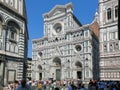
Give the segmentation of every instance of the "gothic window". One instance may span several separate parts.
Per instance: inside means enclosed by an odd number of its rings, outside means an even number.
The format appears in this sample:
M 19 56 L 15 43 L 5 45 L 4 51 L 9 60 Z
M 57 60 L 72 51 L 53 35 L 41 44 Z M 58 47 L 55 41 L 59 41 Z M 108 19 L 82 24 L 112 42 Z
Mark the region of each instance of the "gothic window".
M 89 77 L 89 70 L 86 70 L 86 77 Z
M 110 20 L 111 18 L 111 8 L 108 8 L 107 11 L 107 19 Z
M 15 46 L 15 53 L 18 53 L 18 46 Z
M 68 16 L 68 26 L 71 26 L 71 16 Z
M 11 27 L 13 28 L 10 28 L 10 39 L 12 40 L 16 40 L 16 32 L 15 28 Z
M 10 48 L 12 49 L 9 51 L 14 52 L 14 45 L 12 43 Z
M 9 0 L 9 4 L 12 6 L 15 6 L 15 1 L 13 0 Z
M 43 53 L 42 52 L 38 52 L 39 57 L 42 57 Z
M 53 27 L 55 31 L 55 33 L 60 33 L 62 30 L 62 25 L 60 23 L 56 23 Z
M 119 50 L 119 46 L 118 42 L 115 42 L 114 44 L 114 48 L 115 50 Z
M 103 38 L 104 40 L 102 41 L 106 41 L 107 39 L 106 32 L 104 35 L 103 33 Z
M 111 53 L 113 50 L 113 44 L 110 43 L 109 49 Z
M 100 73 L 100 77 L 104 77 L 104 73 Z
M 85 31 L 85 37 L 88 37 L 88 31 Z
M 11 21 L 9 21 L 8 24 L 9 36 L 9 38 L 10 40 L 15 42 L 16 40 L 17 42 L 17 35 L 19 35 L 20 28 L 19 27 L 15 22 Z
M 5 44 L 7 45 L 6 48 L 7 51 L 11 50 L 10 49 L 10 47 L 9 43 Z
M 40 65 L 38 65 L 38 69 L 41 70 L 42 70 L 42 66 Z
M 115 18 L 119 17 L 118 16 L 118 6 L 115 6 Z
M 110 32 L 110 40 L 112 40 L 116 39 L 116 33 L 118 32 Z
M 105 52 L 107 52 L 107 44 L 105 44 L 103 45 L 104 51 Z

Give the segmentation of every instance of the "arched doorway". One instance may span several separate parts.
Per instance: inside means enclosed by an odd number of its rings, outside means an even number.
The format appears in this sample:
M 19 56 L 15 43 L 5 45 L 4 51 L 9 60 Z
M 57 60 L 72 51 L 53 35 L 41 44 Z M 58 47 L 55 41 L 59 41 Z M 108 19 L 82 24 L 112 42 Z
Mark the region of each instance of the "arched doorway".
M 82 63 L 78 61 L 75 63 L 75 65 L 77 69 L 76 74 L 77 72 L 77 79 L 82 79 Z
M 39 75 L 39 80 L 42 80 L 42 66 L 40 65 L 38 65 Z
M 56 57 L 53 59 L 54 67 L 55 65 L 54 69 L 55 69 L 53 74 L 55 75 L 55 79 L 57 80 L 61 80 L 61 59 L 58 57 Z

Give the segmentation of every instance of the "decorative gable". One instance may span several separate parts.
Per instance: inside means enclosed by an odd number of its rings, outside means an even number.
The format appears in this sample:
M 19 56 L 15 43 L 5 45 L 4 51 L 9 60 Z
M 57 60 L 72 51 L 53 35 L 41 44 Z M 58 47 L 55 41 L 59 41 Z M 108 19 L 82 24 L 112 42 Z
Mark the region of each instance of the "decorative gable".
M 53 13 L 52 16 L 53 16 L 63 13 L 63 12 L 59 10 L 60 11 L 55 10 L 57 11 Z
M 73 7 L 71 3 L 64 5 L 56 5 L 50 12 L 46 13 L 42 16 L 44 16 L 44 18 L 49 18 L 53 16 L 56 16 L 61 14 L 65 14 L 65 13 L 70 11 L 71 13 L 73 9 Z

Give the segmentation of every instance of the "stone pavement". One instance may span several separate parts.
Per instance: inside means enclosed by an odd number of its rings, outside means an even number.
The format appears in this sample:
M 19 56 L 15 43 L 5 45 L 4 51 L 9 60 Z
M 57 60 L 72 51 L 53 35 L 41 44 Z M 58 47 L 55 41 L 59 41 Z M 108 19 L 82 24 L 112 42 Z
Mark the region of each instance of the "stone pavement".
M 6 87 L 2 87 L 0 84 L 0 90 L 8 90 L 8 88 Z
M 4 88 L 0 89 L 1 90 L 8 90 L 8 87 L 2 87 Z

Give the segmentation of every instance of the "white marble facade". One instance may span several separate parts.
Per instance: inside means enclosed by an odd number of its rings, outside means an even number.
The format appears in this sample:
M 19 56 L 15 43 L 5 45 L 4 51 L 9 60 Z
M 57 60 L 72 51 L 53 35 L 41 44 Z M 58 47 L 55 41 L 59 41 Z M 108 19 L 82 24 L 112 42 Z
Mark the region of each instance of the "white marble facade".
M 72 3 L 69 3 L 65 5 L 56 5 L 50 12 L 43 14 L 44 20 L 44 36 L 41 38 L 32 40 L 32 79 L 35 80 L 40 80 L 38 79 L 46 80 L 50 78 L 52 78 L 55 80 L 74 79 L 80 79 L 84 81 L 88 81 L 92 78 L 98 79 L 99 75 L 98 65 L 99 57 L 98 55 L 99 51 L 98 37 L 96 36 L 92 30 L 91 25 L 92 24 L 84 25 L 82 26 L 81 24 L 75 16 L 74 17 L 73 11 L 73 7 Z
M 10 82 L 14 82 L 16 80 L 21 80 L 24 76 L 25 78 L 25 73 L 23 75 L 23 72 L 26 72 L 24 69 L 23 65 L 25 64 L 25 60 L 27 60 L 27 48 L 28 36 L 26 15 L 25 8 L 24 4 L 25 4 L 24 0 L 0 0 L 0 84 L 5 85 L 6 85 Z M 21 8 L 17 8 L 18 5 Z M 20 9 L 22 10 L 19 10 Z
M 119 65 L 120 61 L 120 41 L 118 39 L 118 29 L 117 24 L 118 26 L 118 0 L 99 0 L 99 17 L 100 33 L 100 39 L 99 37 L 100 45 L 100 79 L 103 80 L 118 80 L 119 82 L 120 78 L 120 63 Z

